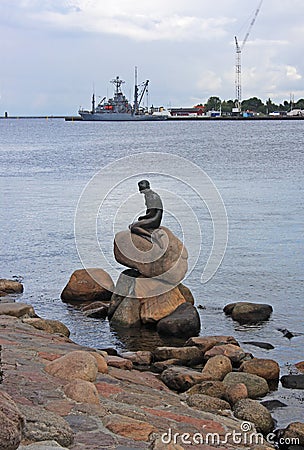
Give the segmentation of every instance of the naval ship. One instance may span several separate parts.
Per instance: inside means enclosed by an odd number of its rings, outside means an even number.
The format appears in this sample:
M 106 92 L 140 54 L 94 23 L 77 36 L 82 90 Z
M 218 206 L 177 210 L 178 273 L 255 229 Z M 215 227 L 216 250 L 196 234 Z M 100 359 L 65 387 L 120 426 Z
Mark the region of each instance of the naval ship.
M 167 113 L 161 108 L 151 108 L 149 111 L 147 108 L 141 107 L 141 103 L 148 88 L 149 80 L 146 80 L 140 87 L 137 83 L 137 72 L 135 71 L 134 103 L 132 105 L 123 93 L 121 87 L 124 81 L 117 76 L 116 78 L 111 81 L 115 88 L 113 98 L 107 99 L 105 96 L 95 107 L 95 95 L 93 92 L 91 110 L 79 109 L 78 113 L 84 121 L 152 121 L 167 120 Z

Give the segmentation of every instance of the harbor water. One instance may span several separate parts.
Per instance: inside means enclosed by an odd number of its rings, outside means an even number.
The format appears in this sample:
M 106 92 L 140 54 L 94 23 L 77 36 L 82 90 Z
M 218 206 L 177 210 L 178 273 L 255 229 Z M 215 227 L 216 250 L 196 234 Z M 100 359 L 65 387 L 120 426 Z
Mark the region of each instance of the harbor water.
M 274 359 L 280 363 L 282 374 L 289 373 L 294 363 L 304 359 L 303 319 L 304 315 L 303 288 L 303 213 L 304 121 L 228 121 L 115 123 L 93 122 L 67 122 L 57 119 L 2 119 L 0 124 L 1 242 L 1 278 L 16 278 L 22 280 L 25 290 L 18 300 L 31 303 L 41 317 L 61 320 L 71 330 L 71 338 L 79 343 L 99 348 L 112 347 L 119 349 L 148 349 L 162 342 L 152 333 L 136 332 L 126 335 L 111 329 L 107 321 L 87 318 L 77 308 L 61 303 L 60 293 L 74 270 L 82 268 L 74 238 L 74 219 L 78 201 L 82 191 L 95 174 L 108 164 L 126 156 L 148 152 L 167 153 L 184 157 L 199 166 L 211 178 L 221 195 L 226 208 L 229 224 L 229 237 L 226 253 L 219 269 L 208 283 L 202 285 L 200 280 L 204 255 L 184 282 L 192 291 L 201 316 L 201 335 L 234 335 L 239 342 L 260 341 L 272 343 L 274 350 L 264 350 L 245 343 L 244 348 L 256 356 Z M 224 315 L 223 308 L 227 303 L 245 301 L 272 304 L 273 313 L 269 321 L 261 325 L 247 327 L 241 326 Z M 281 388 L 271 396 L 291 405 L 287 410 L 277 411 L 276 417 L 281 425 L 303 416 L 301 392 Z M 202 244 L 208 246 L 212 241 L 212 230 L 204 208 L 197 205 L 195 214 L 202 231 Z M 277 329 L 289 329 L 295 336 L 289 340 Z M 164 215 L 164 225 L 175 227 L 172 219 Z M 147 176 L 153 171 L 153 167 L 143 167 L 142 172 Z M 112 248 L 113 235 L 107 235 L 108 250 Z M 176 166 L 175 171 L 183 177 L 183 167 Z M 153 175 L 153 189 L 157 190 L 157 177 Z M 137 178 L 133 178 L 134 194 L 137 190 Z

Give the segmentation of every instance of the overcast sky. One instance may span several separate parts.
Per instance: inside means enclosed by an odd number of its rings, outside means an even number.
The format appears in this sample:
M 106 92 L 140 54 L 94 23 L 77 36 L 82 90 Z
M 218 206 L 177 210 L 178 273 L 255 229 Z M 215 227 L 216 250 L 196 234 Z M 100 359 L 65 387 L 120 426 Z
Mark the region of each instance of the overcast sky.
M 234 34 L 242 43 L 260 0 L 0 0 L 1 60 L 0 83 L 0 116 L 6 111 L 11 115 L 34 114 L 76 114 L 79 106 L 88 107 L 94 85 L 97 96 L 112 95 L 112 86 L 108 81 L 118 75 L 125 80 L 124 91 L 127 96 L 133 95 L 133 81 L 134 65 L 138 66 L 139 80 L 150 79 L 150 104 L 169 106 L 192 106 L 214 95 L 226 100 L 235 98 L 235 53 Z M 303 53 L 304 31 L 304 0 L 264 0 L 247 42 L 242 51 L 242 99 L 256 96 L 265 101 L 269 97 L 277 103 L 289 98 L 292 93 L 296 99 L 304 97 L 304 62 Z

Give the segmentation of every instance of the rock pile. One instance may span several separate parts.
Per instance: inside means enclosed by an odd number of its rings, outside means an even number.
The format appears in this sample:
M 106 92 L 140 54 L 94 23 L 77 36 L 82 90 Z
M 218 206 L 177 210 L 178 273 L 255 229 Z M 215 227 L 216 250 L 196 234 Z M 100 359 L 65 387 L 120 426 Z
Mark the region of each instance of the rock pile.
M 168 228 L 162 227 L 158 231 L 158 241 L 153 243 L 138 235 L 125 231 L 117 233 L 114 240 L 114 254 L 117 261 L 131 269 L 122 272 L 119 278 L 110 302 L 108 314 L 112 325 L 119 327 L 137 327 L 143 325 L 154 325 L 160 334 L 187 337 L 197 335 L 200 329 L 200 321 L 198 312 L 193 305 L 194 301 L 191 292 L 181 283 L 187 271 L 187 251 L 179 239 Z

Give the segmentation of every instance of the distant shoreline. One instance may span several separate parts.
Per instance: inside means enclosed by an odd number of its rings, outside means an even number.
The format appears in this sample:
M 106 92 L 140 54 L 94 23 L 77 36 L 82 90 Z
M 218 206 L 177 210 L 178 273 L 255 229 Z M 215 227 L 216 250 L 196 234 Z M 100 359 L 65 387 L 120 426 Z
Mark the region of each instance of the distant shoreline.
M 218 117 L 196 116 L 172 116 L 167 119 L 169 121 L 215 121 L 213 122 L 222 121 L 279 121 L 283 120 L 285 121 L 304 120 L 304 116 L 260 116 L 250 117 L 224 116 Z M 0 119 L 4 120 L 35 119 L 42 119 L 46 120 L 53 119 L 59 119 L 74 122 L 72 121 L 87 122 L 82 120 L 80 116 L 61 116 L 47 115 L 45 116 L 7 116 L 9 117 L 0 116 Z M 103 121 L 96 121 L 99 122 L 105 122 Z

